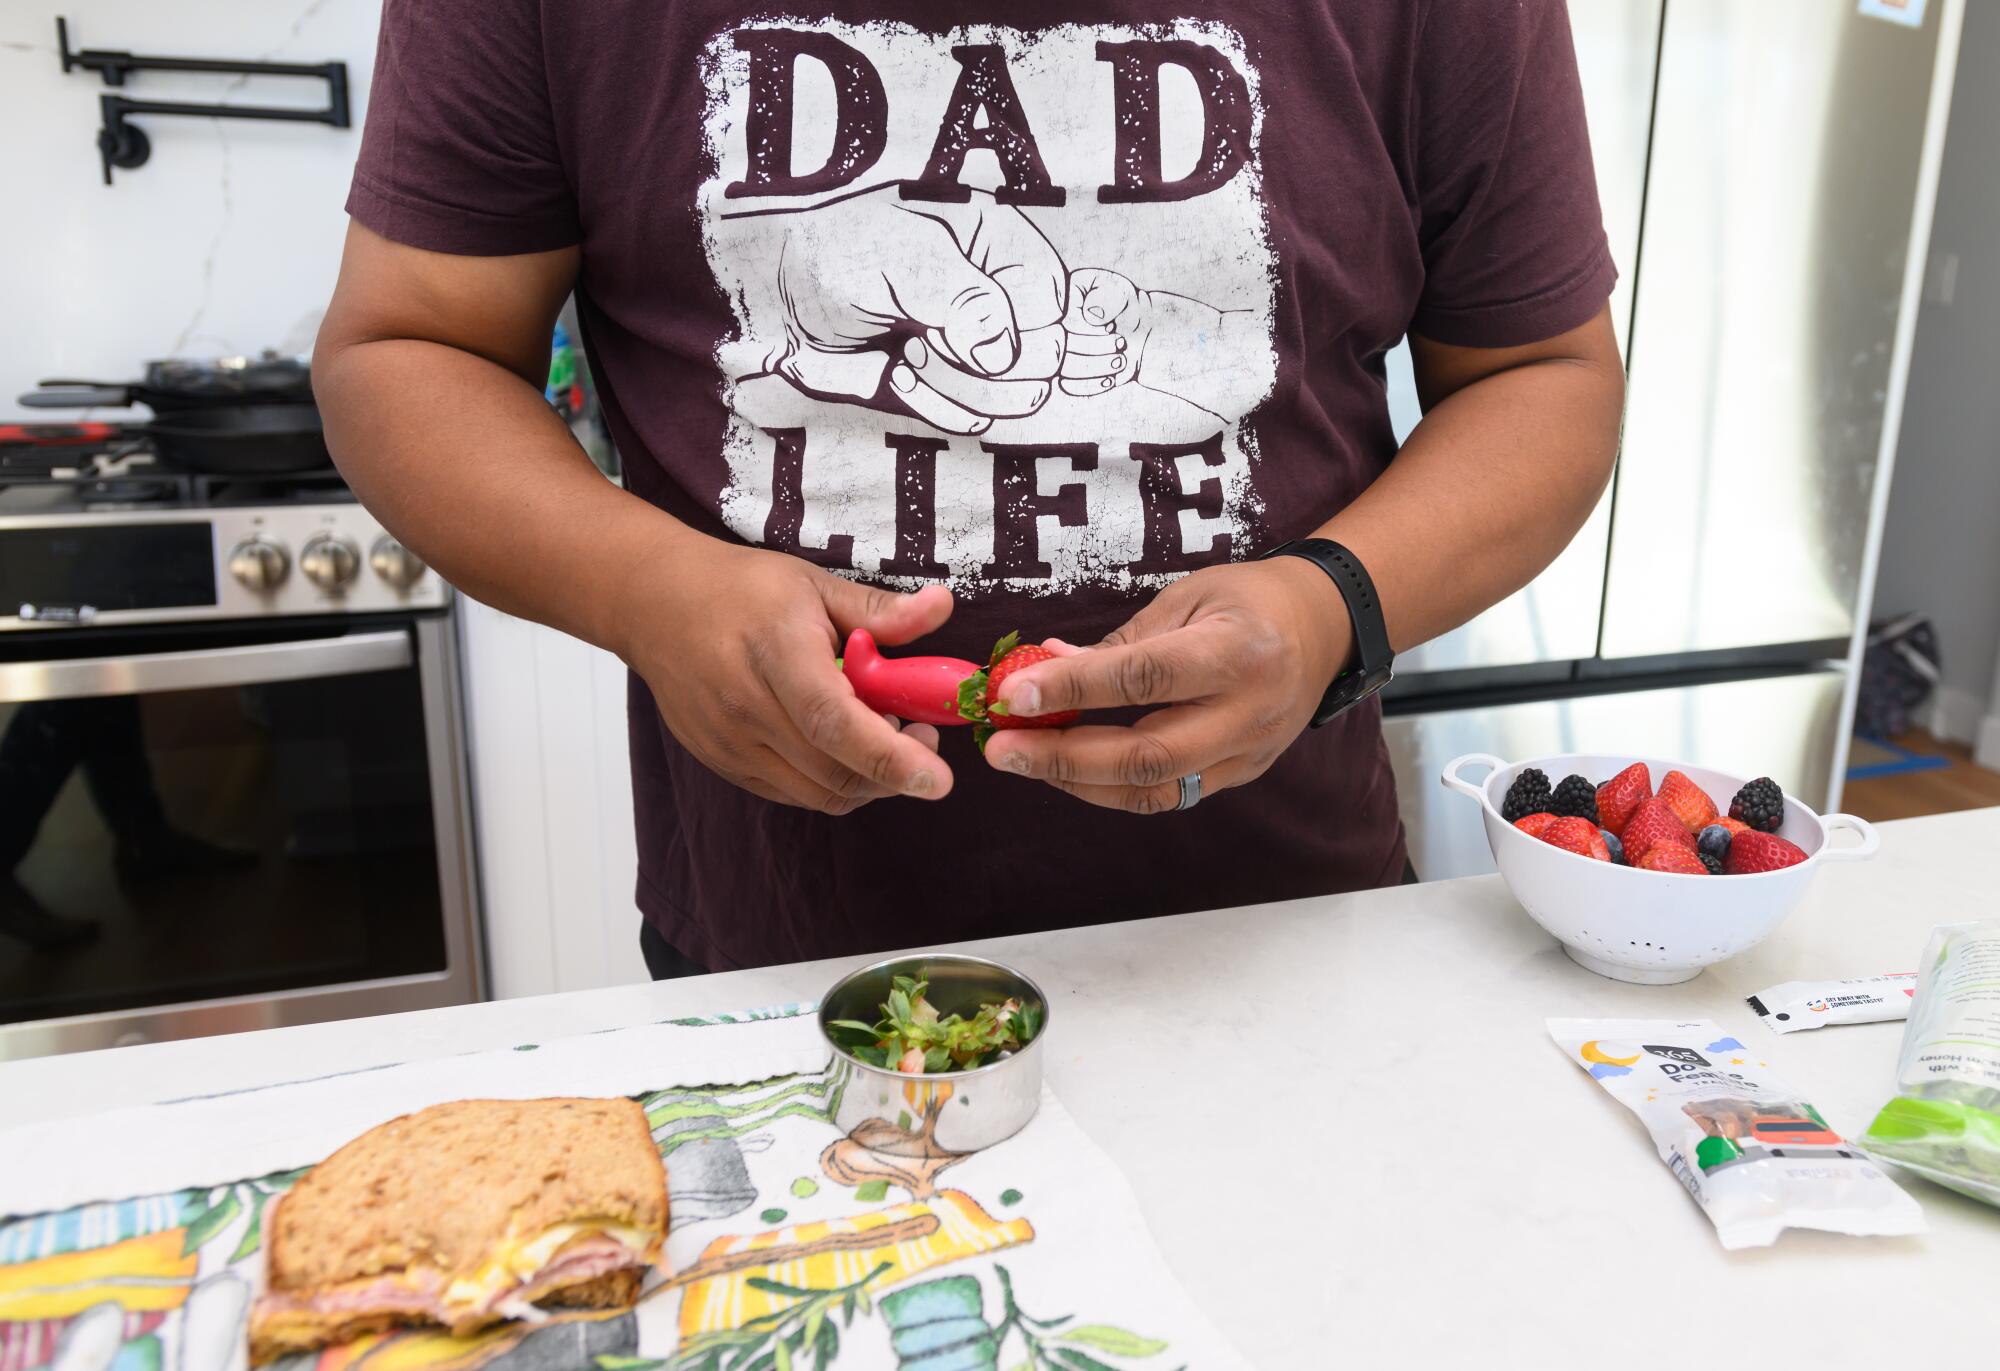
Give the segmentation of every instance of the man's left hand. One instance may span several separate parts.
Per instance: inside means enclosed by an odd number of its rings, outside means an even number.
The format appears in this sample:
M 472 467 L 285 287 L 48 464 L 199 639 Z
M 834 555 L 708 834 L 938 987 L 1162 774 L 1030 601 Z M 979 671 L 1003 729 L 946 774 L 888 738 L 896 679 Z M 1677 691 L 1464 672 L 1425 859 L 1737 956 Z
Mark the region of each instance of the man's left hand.
M 1256 780 L 1303 731 L 1329 683 L 1348 658 L 1353 632 L 1342 597 L 1322 570 L 1298 557 L 1203 568 L 1172 584 L 1096 648 L 1078 649 L 1050 642 L 1058 657 L 1008 676 L 999 695 L 1015 715 L 1164 704 L 1129 727 L 1082 725 L 1056 730 L 1000 730 L 987 743 L 985 760 L 998 769 L 1039 779 L 1092 804 L 1144 814 L 1174 810 L 1180 802 L 1180 778 L 1199 772 L 1203 797 Z

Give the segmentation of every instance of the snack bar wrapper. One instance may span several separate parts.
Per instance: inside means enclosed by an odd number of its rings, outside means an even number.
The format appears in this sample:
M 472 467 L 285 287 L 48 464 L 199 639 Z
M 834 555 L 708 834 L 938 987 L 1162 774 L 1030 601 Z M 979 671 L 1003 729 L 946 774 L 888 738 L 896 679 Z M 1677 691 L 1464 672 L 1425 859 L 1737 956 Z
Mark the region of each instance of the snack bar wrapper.
M 1644 1123 L 1660 1156 L 1712 1221 L 1725 1249 L 1770 1245 L 1786 1227 L 1860 1235 L 1904 1235 L 1924 1231 L 1922 1211 L 1882 1170 L 1830 1128 L 1814 1107 L 1772 1073 L 1759 1054 L 1713 1021 L 1550 1019 L 1547 1027 L 1562 1049 Z
M 1785 1033 L 1836 1025 L 1895 1021 L 1907 1018 L 1918 980 L 1915 971 L 1844 980 L 1784 982 L 1750 996 L 1746 1002 L 1774 1032 Z
M 1943 925 L 1933 930 L 1922 964 L 1920 984 L 1905 1031 L 1898 1066 L 1898 1095 L 1883 1108 L 1859 1142 L 1872 1156 L 1891 1161 L 1933 1181 L 1993 1205 L 2000 1205 L 2000 920 Z

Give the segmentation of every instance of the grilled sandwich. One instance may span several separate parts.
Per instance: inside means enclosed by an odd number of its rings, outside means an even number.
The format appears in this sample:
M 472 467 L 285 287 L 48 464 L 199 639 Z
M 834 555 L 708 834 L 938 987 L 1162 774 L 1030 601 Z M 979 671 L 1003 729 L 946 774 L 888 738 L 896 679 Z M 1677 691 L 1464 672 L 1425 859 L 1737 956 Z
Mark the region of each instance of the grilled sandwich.
M 657 1263 L 668 1227 L 667 1179 L 643 1110 L 630 1099 L 574 1099 L 520 1101 L 469 1100 L 438 1105 L 382 1124 L 335 1151 L 273 1205 L 263 1221 L 268 1283 L 249 1320 L 252 1365 L 400 1326 L 435 1324 L 462 1335 L 506 1319 L 544 1317 L 537 1305 L 619 1308 L 635 1303 L 644 1273 Z

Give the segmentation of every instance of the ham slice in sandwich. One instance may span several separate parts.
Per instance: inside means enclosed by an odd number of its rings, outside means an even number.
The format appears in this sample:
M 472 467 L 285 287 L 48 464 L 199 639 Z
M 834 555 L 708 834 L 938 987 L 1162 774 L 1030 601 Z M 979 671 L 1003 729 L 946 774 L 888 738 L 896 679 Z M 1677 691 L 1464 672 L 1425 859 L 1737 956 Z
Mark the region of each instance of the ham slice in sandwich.
M 503 1320 L 547 1318 L 540 1306 L 630 1307 L 637 1299 L 643 1274 L 657 1264 L 668 1226 L 666 1176 L 642 1108 L 630 1099 L 578 1099 L 518 1101 L 470 1100 L 439 1105 L 384 1123 L 337 1150 L 270 1207 L 263 1222 L 268 1285 L 252 1311 L 249 1336 L 252 1365 L 405 1325 L 441 1325 L 463 1335 Z

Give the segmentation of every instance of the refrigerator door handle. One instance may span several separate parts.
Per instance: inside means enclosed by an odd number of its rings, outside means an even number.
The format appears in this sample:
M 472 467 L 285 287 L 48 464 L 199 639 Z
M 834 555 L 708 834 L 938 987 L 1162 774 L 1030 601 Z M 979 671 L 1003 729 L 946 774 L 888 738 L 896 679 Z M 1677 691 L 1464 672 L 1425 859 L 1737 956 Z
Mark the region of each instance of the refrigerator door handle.
M 1440 775 L 1440 781 L 1446 788 L 1457 791 L 1483 804 L 1485 797 L 1485 786 L 1468 781 L 1460 775 L 1461 769 L 1467 766 L 1484 764 L 1490 773 L 1509 765 L 1500 758 L 1491 754 L 1474 752 L 1462 755 L 1445 764 Z
M 1818 855 L 1825 860 L 1859 860 L 1872 856 L 1880 847 L 1879 834 L 1869 822 L 1856 816 L 1844 813 L 1834 813 L 1820 816 L 1827 838 Z M 1834 836 L 1842 831 L 1854 833 L 1859 839 L 1858 844 L 1835 846 Z

